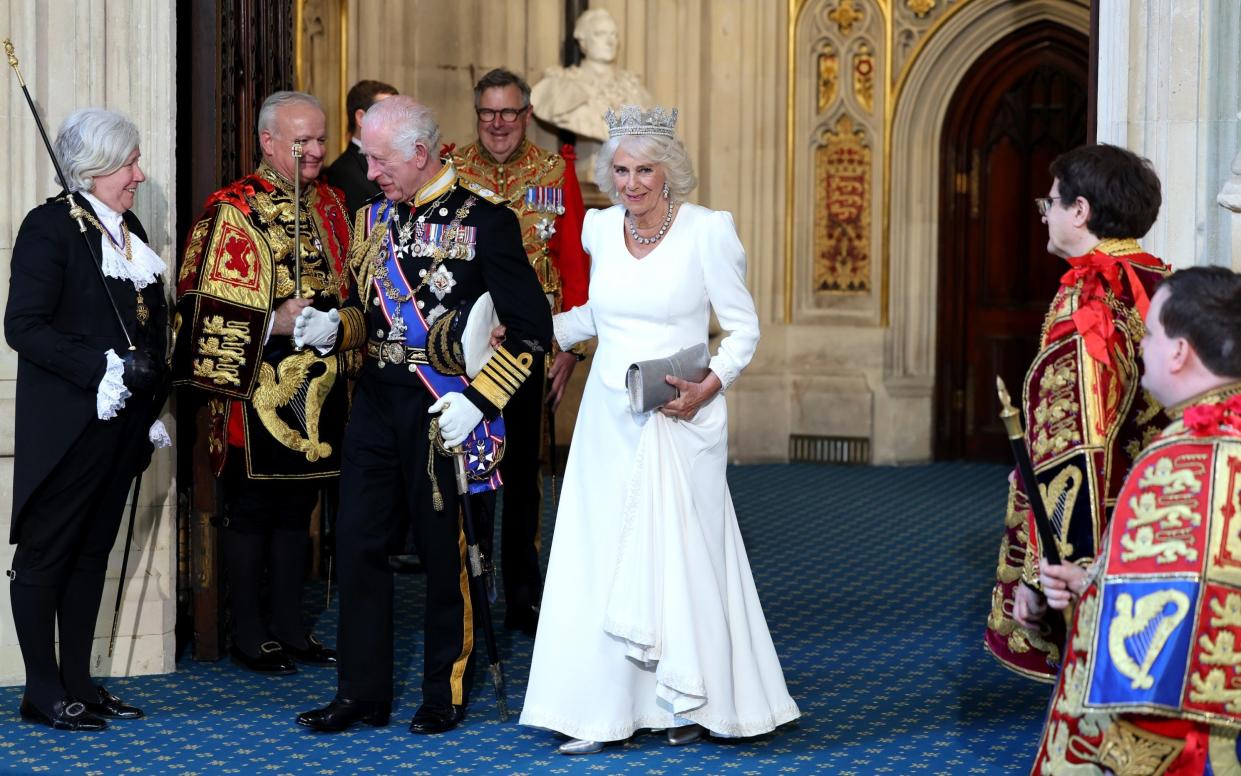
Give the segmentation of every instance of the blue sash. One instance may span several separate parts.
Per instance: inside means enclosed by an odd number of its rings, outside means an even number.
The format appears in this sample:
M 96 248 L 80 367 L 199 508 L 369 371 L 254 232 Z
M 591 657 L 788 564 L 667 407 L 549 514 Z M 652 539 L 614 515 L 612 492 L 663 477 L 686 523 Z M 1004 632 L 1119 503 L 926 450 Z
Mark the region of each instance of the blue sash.
M 504 446 L 505 430 L 502 416 L 498 416 L 494 421 L 482 420 L 462 444 L 466 452 L 467 469 L 470 475 L 469 490 L 472 495 L 497 489 L 502 483 L 496 461 Z M 384 264 L 388 273 L 388 279 L 401 297 L 409 296 L 411 287 L 398 260 L 390 226 L 391 214 L 396 211 L 395 204 L 382 200 L 371 205 L 368 214 L 368 236 L 376 227 L 375 221 L 381 210 L 387 206 L 388 215 L 378 227 L 387 231 L 384 241 Z M 443 375 L 426 364 L 412 364 L 413 368 L 425 387 L 437 400 L 446 393 L 463 391 L 470 383 L 465 377 Z M 406 325 L 405 343 L 408 347 L 425 348 L 429 325 L 413 299 L 399 303 L 400 317 Z M 372 278 L 371 283 L 375 290 L 381 311 L 390 326 L 398 308 L 398 303 L 388 298 L 378 279 Z

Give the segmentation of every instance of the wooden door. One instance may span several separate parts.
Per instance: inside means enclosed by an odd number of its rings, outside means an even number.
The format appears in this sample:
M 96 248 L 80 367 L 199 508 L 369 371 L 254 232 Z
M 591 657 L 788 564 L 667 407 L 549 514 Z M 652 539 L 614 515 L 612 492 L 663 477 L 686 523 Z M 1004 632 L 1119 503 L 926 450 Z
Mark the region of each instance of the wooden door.
M 1052 182 L 1046 168 L 1058 154 L 1084 143 L 1087 120 L 1088 41 L 1084 36 L 1055 24 L 1043 23 L 1016 31 L 983 54 L 963 80 L 948 107 L 941 150 L 940 223 L 936 407 L 936 458 L 1010 461 L 1007 439 L 998 418 L 995 376 L 1002 376 L 1014 394 L 1019 391 L 1027 368 L 1036 353 L 1042 320 L 1067 265 L 1046 251 L 1047 232 L 1031 201 L 1047 192 Z

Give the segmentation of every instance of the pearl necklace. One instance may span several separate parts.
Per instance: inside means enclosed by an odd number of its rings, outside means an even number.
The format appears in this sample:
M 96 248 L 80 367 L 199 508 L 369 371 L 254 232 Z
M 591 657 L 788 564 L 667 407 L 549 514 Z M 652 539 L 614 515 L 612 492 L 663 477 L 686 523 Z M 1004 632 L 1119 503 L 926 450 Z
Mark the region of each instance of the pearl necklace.
M 656 234 L 651 237 L 642 237 L 637 233 L 636 219 L 626 210 L 626 216 L 631 237 L 637 244 L 644 245 L 652 245 L 659 242 L 670 227 L 673 217 L 673 201 L 669 198 L 666 215 L 661 226 Z

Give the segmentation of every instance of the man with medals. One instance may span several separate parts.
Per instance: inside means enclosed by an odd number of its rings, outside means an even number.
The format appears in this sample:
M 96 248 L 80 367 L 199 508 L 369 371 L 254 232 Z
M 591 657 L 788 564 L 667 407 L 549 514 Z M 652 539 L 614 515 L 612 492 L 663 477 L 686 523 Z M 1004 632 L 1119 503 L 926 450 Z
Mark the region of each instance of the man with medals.
M 1047 611 L 1038 588 L 1038 539 L 1028 501 L 1030 492 L 1041 492 L 1058 540 L 1060 557 L 1075 562 L 1093 558 L 1129 463 L 1161 426 L 1160 405 L 1141 389 L 1137 346 L 1153 286 L 1169 271 L 1159 259 L 1143 251 L 1137 243 L 1155 221 L 1161 201 L 1160 184 L 1148 162 L 1117 146 L 1083 146 L 1059 156 L 1049 167 L 1053 180 L 1048 196 L 1034 201 L 1049 233 L 1048 251 L 1069 263 L 1044 323 L 1039 351 L 1024 381 L 1022 408 L 1027 419 L 1026 442 L 1038 483 L 1023 483 L 1015 472 L 1010 478 L 1005 527 L 985 635 L 985 647 L 1009 669 L 1042 681 L 1053 681 L 1061 659 L 1065 630 L 1063 617 Z
M 300 92 L 276 92 L 263 103 L 257 124 L 263 159 L 256 171 L 209 196 L 204 212 L 190 231 L 177 285 L 177 318 L 183 326 L 174 354 L 177 385 L 192 387 L 209 409 L 211 463 L 223 486 L 223 516 L 219 534 L 232 617 L 232 659 L 247 669 L 266 674 L 293 674 L 295 661 L 311 665 L 332 665 L 336 655 L 307 633 L 301 619 L 301 596 L 309 545 L 309 521 L 323 485 L 340 475 L 342 437 L 348 409 L 345 361 L 340 355 L 295 347 L 291 337 L 296 316 L 305 308 L 336 309 L 349 297 L 345 268 L 351 229 L 341 193 L 317 179 L 325 153 L 325 116 L 316 98 Z M 264 617 L 264 577 L 269 596 Z
M 572 146 L 564 146 L 559 155 L 544 151 L 525 138 L 530 119 L 530 86 L 514 72 L 501 68 L 490 71 L 473 88 L 479 139 L 454 154 L 453 161 L 467 188 L 474 192 L 504 198 L 519 218 L 524 250 L 540 281 L 554 315 L 586 302 L 590 260 L 580 245 L 584 208 L 575 170 Z M 506 606 L 505 627 L 534 635 L 542 589 L 539 561 L 541 541 L 542 479 L 538 464 L 543 433 L 544 371 L 541 364 L 514 396 L 506 413 L 507 453 L 500 468 L 505 483 L 501 559 Z M 581 344 L 571 352 L 556 352 L 546 376 L 551 382 L 548 412 L 555 412 L 577 361 L 585 356 Z M 494 497 L 476 499 L 488 515 L 494 514 Z
M 1067 612 L 1071 623 L 1063 665 L 1032 769 L 1032 774 L 1124 774 L 1136 776 L 1195 776 L 1241 772 L 1236 739 L 1241 725 L 1241 553 L 1241 413 L 1241 275 L 1220 267 L 1194 267 L 1172 274 L 1158 286 L 1148 309 L 1142 353 L 1145 369 L 1141 384 L 1164 406 L 1171 422 L 1137 457 L 1121 489 L 1101 550 L 1092 565 L 1044 563 L 1039 576 L 1049 607 Z
M 328 706 L 298 715 L 298 723 L 322 732 L 338 732 L 355 724 L 386 725 L 391 712 L 394 678 L 393 576 L 386 559 L 410 520 L 427 578 L 422 701 L 409 726 L 412 733 L 433 734 L 449 731 L 463 720 L 469 692 L 474 610 L 469 591 L 461 506 L 455 484 L 453 451 L 464 448 L 471 494 L 492 490 L 500 484 L 495 468 L 503 451 L 502 409 L 541 363 L 552 335 L 549 308 L 522 249 L 518 220 L 500 199 L 461 186 L 455 168 L 436 156 L 440 134 L 431 110 L 405 96 L 393 96 L 371 107 L 362 119 L 361 142 L 371 177 L 384 192 L 357 215 L 350 269 L 357 292 L 337 322 L 321 311 L 305 310 L 296 335 L 309 347 L 362 350 L 365 355 L 345 436 L 337 546 L 340 603 L 338 693 Z M 508 336 L 487 361 L 467 371 L 458 329 L 463 315 L 489 298 Z M 346 315 L 359 310 L 366 316 L 364 331 L 346 324 Z

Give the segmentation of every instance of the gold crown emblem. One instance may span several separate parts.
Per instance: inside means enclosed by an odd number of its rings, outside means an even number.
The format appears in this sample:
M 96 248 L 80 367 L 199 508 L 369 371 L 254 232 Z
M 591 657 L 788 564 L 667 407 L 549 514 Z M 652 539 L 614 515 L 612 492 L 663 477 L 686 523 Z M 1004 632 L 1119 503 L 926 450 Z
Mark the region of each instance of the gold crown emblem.
M 624 135 L 657 135 L 673 137 L 679 111 L 674 107 L 670 112 L 657 105 L 649 111 L 642 111 L 640 107 L 635 105 L 626 105 L 621 107 L 619 114 L 609 109 L 604 117 L 608 127 L 609 137 L 613 138 Z

